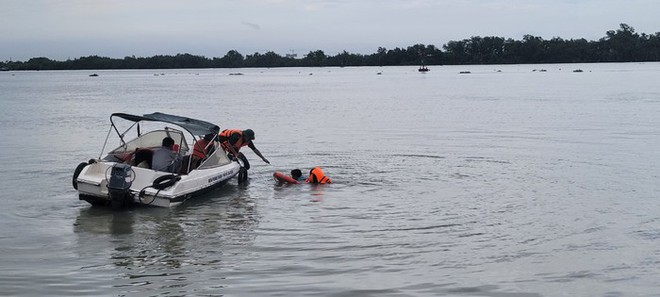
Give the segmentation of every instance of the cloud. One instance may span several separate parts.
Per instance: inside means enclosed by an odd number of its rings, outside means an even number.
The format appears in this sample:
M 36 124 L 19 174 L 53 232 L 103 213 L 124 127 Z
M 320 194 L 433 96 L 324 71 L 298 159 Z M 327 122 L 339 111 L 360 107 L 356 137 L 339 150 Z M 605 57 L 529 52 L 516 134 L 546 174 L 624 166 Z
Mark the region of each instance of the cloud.
M 473 36 L 497 36 L 518 39 L 527 34 L 548 38 L 552 37 L 598 39 L 608 30 L 618 29 L 619 23 L 628 23 L 640 33 L 654 34 L 660 27 L 660 19 L 656 15 L 660 8 L 660 1 L 652 0 L 362 0 L 187 0 L 23 0 L 19 1 L 4 1 L 0 14 L 0 61 L 10 58 L 27 60 L 37 54 L 55 59 L 80 56 L 80 53 L 108 55 L 114 57 L 136 54 L 165 54 L 181 52 L 212 56 L 233 49 L 243 52 L 266 49 L 284 53 L 293 48 L 301 51 L 318 50 L 333 53 L 345 50 L 355 53 L 371 54 L 380 46 L 388 48 L 409 46 L 418 43 L 433 44 L 440 47 L 449 40 L 459 40 Z
M 240 23 L 252 29 L 257 30 L 261 30 L 261 27 L 257 24 L 256 24 L 249 22 L 243 21 Z

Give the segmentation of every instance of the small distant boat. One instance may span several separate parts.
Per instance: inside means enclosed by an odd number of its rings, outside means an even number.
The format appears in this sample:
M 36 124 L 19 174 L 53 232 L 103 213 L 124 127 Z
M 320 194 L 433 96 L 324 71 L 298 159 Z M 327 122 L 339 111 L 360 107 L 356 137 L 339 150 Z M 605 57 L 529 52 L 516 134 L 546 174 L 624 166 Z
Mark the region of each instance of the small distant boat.
M 460 71 L 459 74 L 469 74 L 472 72 L 468 71 Z
M 573 71 L 573 72 L 578 73 L 583 72 L 583 70 L 581 69 L 576 69 L 574 70 Z
M 231 76 L 237 76 L 244 75 L 243 73 L 239 72 L 233 72 L 228 74 Z
M 99 75 L 95 73 L 91 74 L 90 73 L 89 77 L 98 77 Z
M 421 65 L 419 69 L 417 70 L 420 72 L 424 72 L 422 73 L 427 72 L 431 70 L 424 65 Z

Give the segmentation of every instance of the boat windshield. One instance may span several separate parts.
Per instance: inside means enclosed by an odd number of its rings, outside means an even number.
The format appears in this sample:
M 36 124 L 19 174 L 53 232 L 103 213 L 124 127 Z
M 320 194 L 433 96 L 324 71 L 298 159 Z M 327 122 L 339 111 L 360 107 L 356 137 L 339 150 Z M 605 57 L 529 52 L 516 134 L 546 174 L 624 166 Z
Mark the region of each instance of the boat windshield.
M 211 155 L 207 157 L 199 167 L 199 169 L 204 169 L 216 167 L 221 166 L 228 164 L 232 162 L 227 156 L 227 155 L 223 149 L 218 147 L 217 145 L 217 149 Z
M 162 130 L 151 131 L 129 141 L 108 153 L 108 155 L 116 156 L 120 154 L 129 153 L 134 151 L 139 148 L 142 149 L 155 149 L 162 146 L 162 140 L 166 137 L 174 138 L 175 145 L 179 145 L 179 151 L 183 156 L 189 151 L 189 147 L 185 138 L 182 132 L 170 128 Z

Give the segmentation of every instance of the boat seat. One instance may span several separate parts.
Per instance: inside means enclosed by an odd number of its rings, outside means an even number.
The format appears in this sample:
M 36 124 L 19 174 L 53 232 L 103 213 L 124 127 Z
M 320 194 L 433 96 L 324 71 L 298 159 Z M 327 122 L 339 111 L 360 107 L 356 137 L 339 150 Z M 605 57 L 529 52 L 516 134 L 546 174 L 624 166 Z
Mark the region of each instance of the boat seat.
M 133 165 L 143 168 L 151 169 L 152 163 L 153 154 L 154 154 L 153 150 L 144 148 L 137 148 L 135 152 L 134 157 Z

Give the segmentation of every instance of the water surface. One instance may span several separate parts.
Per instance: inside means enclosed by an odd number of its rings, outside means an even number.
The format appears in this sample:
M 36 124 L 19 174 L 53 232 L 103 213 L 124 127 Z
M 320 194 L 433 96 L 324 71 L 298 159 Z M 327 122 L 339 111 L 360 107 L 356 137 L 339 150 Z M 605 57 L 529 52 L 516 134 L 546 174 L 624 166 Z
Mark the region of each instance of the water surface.
M 660 250 L 659 188 L 660 166 L 660 63 L 598 64 L 436 66 L 423 75 L 414 67 L 97 71 L 100 77 L 89 77 L 90 71 L 0 72 L 0 132 L 4 153 L 0 155 L 0 199 L 5 209 L 0 215 L 0 291 L 9 296 L 565 296 L 659 296 Z M 255 129 L 255 144 L 273 165 L 266 165 L 248 150 L 252 165 L 249 186 L 238 186 L 235 180 L 225 187 L 173 209 L 139 208 L 117 213 L 79 201 L 71 185 L 71 174 L 78 163 L 98 156 L 109 127 L 111 112 L 148 113 L 156 111 L 184 115 L 218 123 L 223 128 Z M 321 165 L 336 184 L 321 186 L 275 186 L 271 173 Z

